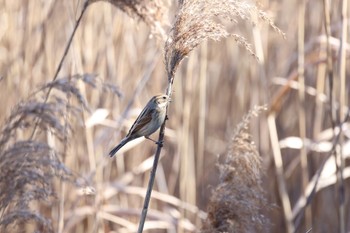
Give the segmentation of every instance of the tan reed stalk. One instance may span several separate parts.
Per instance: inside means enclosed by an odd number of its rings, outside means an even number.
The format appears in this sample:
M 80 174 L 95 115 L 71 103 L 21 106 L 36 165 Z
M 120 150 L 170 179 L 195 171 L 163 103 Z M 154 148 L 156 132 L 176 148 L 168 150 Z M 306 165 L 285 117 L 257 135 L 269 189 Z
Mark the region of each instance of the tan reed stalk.
M 340 121 L 346 118 L 346 115 L 350 113 L 346 111 L 345 107 L 349 105 L 347 99 L 348 99 L 346 83 L 346 50 L 348 31 L 348 0 L 341 0 L 341 26 L 341 32 L 339 52 L 339 68 L 338 68 L 340 83 L 339 101 L 340 107 L 339 111 Z M 338 173 L 337 177 L 339 188 L 339 215 L 340 233 L 345 233 L 346 229 L 345 212 L 345 197 L 344 176 L 343 172 L 345 167 L 345 160 L 343 154 L 342 146 L 340 146 L 339 153 L 337 153 L 337 161 Z M 344 141 L 343 133 L 340 137 L 340 145 L 343 145 Z
M 287 233 L 294 233 L 295 231 L 292 216 L 292 211 L 285 180 L 284 178 L 283 163 L 282 157 L 280 149 L 276 125 L 276 118 L 274 112 L 270 112 L 267 119 L 268 121 L 269 131 L 272 148 L 273 155 L 275 168 L 276 170 L 278 190 L 282 204 L 284 214 L 284 218 L 286 226 Z
M 333 76 L 333 66 L 332 51 L 330 42 L 331 34 L 331 30 L 330 15 L 331 13 L 329 0 L 324 0 L 323 4 L 324 4 L 325 31 L 327 40 L 326 46 L 327 44 L 327 75 L 328 83 L 327 81 L 328 87 L 329 96 L 330 110 L 330 116 L 333 129 L 334 129 L 336 122 L 335 123 L 336 116 L 335 109 L 331 106 L 334 106 L 334 91 L 333 87 L 334 83 Z
M 271 97 L 268 92 L 264 91 L 268 88 L 269 83 L 266 76 L 264 46 L 262 38 L 262 33 L 259 26 L 258 15 L 256 14 L 251 15 L 255 21 L 252 27 L 252 32 L 256 54 L 258 58 L 258 65 L 256 75 L 253 75 L 252 85 L 255 90 L 251 96 L 252 100 L 251 99 L 250 107 L 258 105 L 266 104 Z M 263 119 L 263 117 L 258 117 L 260 118 L 252 119 L 252 123 L 258 130 L 252 134 L 258 138 L 257 145 L 260 151 L 265 152 L 269 151 L 269 139 L 264 135 L 268 132 L 268 128 L 266 123 L 266 119 Z
M 205 144 L 205 129 L 206 115 L 207 93 L 206 89 L 207 83 L 207 79 L 208 57 L 208 42 L 203 42 L 201 46 L 199 63 L 200 63 L 199 85 L 198 86 L 199 92 L 198 127 L 197 155 L 196 160 L 196 176 L 198 180 L 204 175 L 203 170 L 204 172 L 204 160 L 205 160 L 204 156 L 205 148 L 204 150 Z M 204 190 L 200 190 L 201 193 Z
M 191 56 L 188 61 L 187 66 L 187 70 L 185 82 L 185 88 L 182 117 L 182 125 L 181 134 L 182 142 L 180 146 L 180 180 L 186 180 L 186 182 L 180 182 L 180 198 L 186 202 L 193 204 L 197 203 L 196 202 L 196 177 L 195 173 L 196 169 L 195 162 L 193 147 L 193 136 L 191 128 L 191 118 L 194 106 L 193 105 L 193 95 L 192 90 L 194 90 L 193 83 L 196 75 L 194 73 L 197 69 L 194 68 L 198 66 L 198 61 L 196 56 Z M 187 213 L 183 213 L 185 217 Z
M 327 40 L 327 58 L 328 80 L 328 85 L 330 104 L 331 119 L 334 137 L 336 134 L 335 129 L 335 125 L 338 123 L 337 118 L 336 107 L 335 89 L 338 88 L 341 94 L 343 92 L 342 87 L 334 87 L 334 78 L 332 57 L 332 53 L 330 45 L 331 30 L 330 17 L 330 4 L 328 0 L 324 0 L 325 20 L 325 25 Z M 341 163 L 342 158 L 341 153 L 338 148 L 338 150 L 331 150 L 334 154 L 335 159 L 338 170 L 338 182 L 339 187 L 343 187 L 342 180 L 342 161 Z M 340 190 L 339 197 L 339 204 L 338 209 L 340 229 L 341 232 L 344 232 L 344 228 L 343 219 L 344 219 L 342 195 Z M 343 70 L 340 70 L 340 83 L 344 82 L 342 75 Z M 339 57 L 342 58 L 342 50 L 340 45 L 340 53 Z M 340 69 L 342 69 L 342 61 L 338 61 L 340 62 Z M 343 97 L 341 95 L 338 101 L 342 101 Z M 342 112 L 342 107 L 340 107 L 340 112 Z M 344 9 L 342 9 L 342 18 L 343 14 Z M 344 33 L 344 30 L 341 31 Z M 347 11 L 347 9 L 344 10 Z
M 324 104 L 321 99 L 320 97 L 324 94 L 325 90 L 326 65 L 326 64 L 327 63 L 323 62 L 317 66 L 317 79 L 316 88 L 317 92 L 315 102 L 316 102 L 315 113 L 315 118 L 313 133 L 313 138 L 317 138 L 315 137 L 320 133 L 322 129 L 322 125 L 324 118 Z M 325 42 L 321 42 L 320 45 L 320 50 L 319 55 L 320 59 L 325 59 L 327 55 L 326 50 L 327 46 Z

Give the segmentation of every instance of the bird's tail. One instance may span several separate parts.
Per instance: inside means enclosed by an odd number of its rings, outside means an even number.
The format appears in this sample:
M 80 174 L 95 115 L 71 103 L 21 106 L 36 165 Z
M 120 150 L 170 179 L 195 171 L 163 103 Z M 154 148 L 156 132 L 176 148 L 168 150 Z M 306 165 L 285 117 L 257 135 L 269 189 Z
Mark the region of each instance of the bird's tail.
M 112 157 L 116 154 L 118 150 L 122 148 L 129 140 L 128 138 L 124 138 L 120 143 L 109 152 L 109 156 Z

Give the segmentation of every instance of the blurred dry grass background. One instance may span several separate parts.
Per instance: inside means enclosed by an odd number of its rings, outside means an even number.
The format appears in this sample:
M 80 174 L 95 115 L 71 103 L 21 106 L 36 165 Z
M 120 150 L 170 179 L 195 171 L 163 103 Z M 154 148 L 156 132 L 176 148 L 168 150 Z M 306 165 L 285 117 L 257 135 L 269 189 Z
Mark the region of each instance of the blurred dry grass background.
M 235 38 L 203 42 L 180 65 L 176 75 L 165 140 L 145 229 L 151 232 L 194 232 L 200 230 L 208 212 L 212 223 L 218 221 L 214 212 L 225 195 L 232 193 L 236 210 L 227 215 L 233 232 L 305 232 L 311 228 L 313 232 L 350 232 L 349 181 L 350 131 L 346 116 L 349 104 L 349 43 L 347 26 L 349 7 L 346 0 L 326 1 L 263 1 L 259 2 L 259 7 L 273 17 L 273 21 L 286 35 L 286 40 L 262 17 L 248 16 L 254 20 L 241 20 L 226 26 L 229 32 L 241 35 L 251 44 L 258 61 L 245 48 L 237 45 Z M 0 0 L 0 104 L 2 133 L 0 141 L 0 228 L 6 232 L 136 232 L 155 148 L 153 143 L 142 139 L 128 144 L 114 161 L 106 157 L 110 148 L 120 141 L 148 99 L 155 94 L 165 90 L 167 83 L 164 61 L 164 40 L 171 27 L 178 4 L 174 1 L 97 1 L 88 7 L 82 19 L 57 79 L 52 80 L 76 21 L 83 7 L 83 2 L 78 0 L 68 1 L 24 1 Z M 269 110 L 250 120 L 249 132 L 238 136 L 236 126 L 243 123 L 246 131 L 247 122 L 241 119 L 253 106 L 267 104 Z M 303 210 L 304 193 L 309 196 L 310 206 Z M 312 188 L 318 173 L 320 177 L 313 195 Z M 52 88 L 48 102 L 44 102 L 47 91 Z M 215 231 L 206 225 L 202 232 Z M 245 161 L 245 155 L 252 156 L 253 161 Z M 222 187 L 223 182 L 229 182 L 231 186 Z M 228 157 L 220 162 L 218 155 Z M 256 228 L 252 222 L 261 220 Z M 249 146 L 254 141 L 257 148 Z M 330 90 L 330 78 L 334 86 Z M 237 186 L 242 187 L 240 194 Z

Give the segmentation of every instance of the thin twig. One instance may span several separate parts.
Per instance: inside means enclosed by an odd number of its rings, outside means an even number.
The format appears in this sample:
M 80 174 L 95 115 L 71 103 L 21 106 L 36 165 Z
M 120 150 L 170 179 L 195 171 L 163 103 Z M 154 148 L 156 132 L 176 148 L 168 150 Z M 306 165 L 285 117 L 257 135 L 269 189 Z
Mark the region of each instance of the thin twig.
M 83 8 L 79 17 L 78 20 L 77 20 L 72 33 L 68 41 L 62 57 L 58 66 L 55 74 L 51 82 L 55 81 L 56 80 L 61 69 L 64 61 L 68 53 L 69 49 L 71 45 L 75 34 L 82 18 L 89 4 L 89 0 L 86 0 L 83 6 Z M 43 103 L 45 103 L 47 102 L 53 87 L 54 86 L 50 86 L 48 90 Z M 35 135 L 38 125 L 39 121 L 37 119 L 34 128 L 30 137 L 32 140 Z

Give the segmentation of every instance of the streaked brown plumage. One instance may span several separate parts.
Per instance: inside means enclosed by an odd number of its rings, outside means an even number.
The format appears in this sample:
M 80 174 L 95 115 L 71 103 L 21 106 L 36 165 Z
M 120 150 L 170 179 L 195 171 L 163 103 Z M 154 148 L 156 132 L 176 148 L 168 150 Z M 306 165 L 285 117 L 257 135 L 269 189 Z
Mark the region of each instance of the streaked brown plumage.
M 166 115 L 166 108 L 169 101 L 169 96 L 162 94 L 155 96 L 151 98 L 134 123 L 125 137 L 119 144 L 110 151 L 109 155 L 112 157 L 117 153 L 117 151 L 130 141 L 143 136 L 147 137 L 152 134 L 161 126 L 165 119 Z

